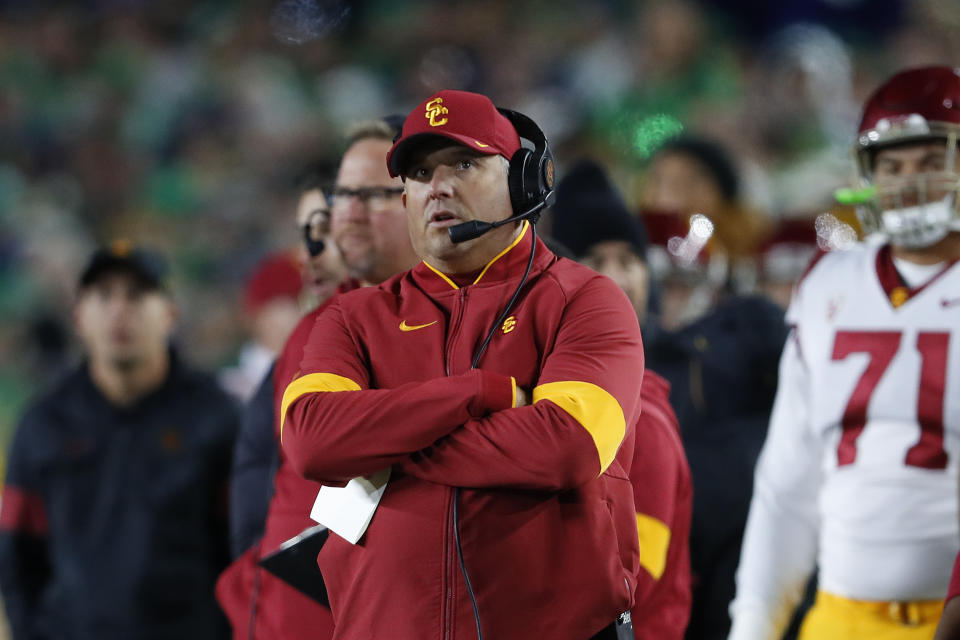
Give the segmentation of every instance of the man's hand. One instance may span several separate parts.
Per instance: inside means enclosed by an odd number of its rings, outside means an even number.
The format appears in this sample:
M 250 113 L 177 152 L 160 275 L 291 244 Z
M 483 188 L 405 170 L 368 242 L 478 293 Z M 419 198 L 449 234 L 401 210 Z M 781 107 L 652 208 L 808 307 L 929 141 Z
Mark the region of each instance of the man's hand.
M 520 407 L 526 406 L 530 405 L 530 393 L 518 385 L 516 388 L 516 393 L 515 408 Z

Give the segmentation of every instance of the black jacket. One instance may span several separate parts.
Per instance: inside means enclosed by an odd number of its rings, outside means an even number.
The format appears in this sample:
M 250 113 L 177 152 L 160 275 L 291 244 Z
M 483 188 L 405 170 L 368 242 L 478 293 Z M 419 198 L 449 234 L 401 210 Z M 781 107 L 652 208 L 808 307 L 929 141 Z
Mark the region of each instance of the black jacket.
M 84 365 L 73 371 L 28 409 L 18 427 L 10 450 L 0 518 L 0 586 L 15 640 L 203 639 L 224 637 L 225 623 L 214 598 L 215 579 L 228 560 L 227 485 L 238 418 L 235 406 L 210 377 L 185 369 L 175 358 L 163 386 L 128 409 L 112 407 L 94 385 Z
M 647 333 L 647 366 L 671 383 L 670 400 L 678 418 L 694 484 L 693 512 L 690 539 L 693 580 L 693 604 L 686 640 L 724 640 L 729 630 L 730 621 L 727 608 L 734 595 L 734 575 L 739 559 L 740 547 L 752 493 L 754 468 L 765 437 L 777 384 L 778 363 L 787 332 L 782 311 L 764 298 L 749 296 L 731 296 L 724 299 L 706 315 L 677 332 Z
M 230 489 L 230 534 L 232 555 L 235 559 L 259 540 L 263 535 L 271 498 L 273 494 L 273 480 L 278 464 L 278 451 L 274 433 L 274 370 L 272 366 L 242 412 L 240 431 L 235 449 Z

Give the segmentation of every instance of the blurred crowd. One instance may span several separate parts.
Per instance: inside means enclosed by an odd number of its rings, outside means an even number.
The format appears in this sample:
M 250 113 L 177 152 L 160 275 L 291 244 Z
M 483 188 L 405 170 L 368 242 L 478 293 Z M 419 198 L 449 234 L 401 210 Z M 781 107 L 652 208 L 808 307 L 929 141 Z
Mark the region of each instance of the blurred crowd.
M 349 122 L 407 111 L 424 96 L 444 87 L 477 91 L 532 117 L 545 129 L 563 176 L 574 161 L 588 155 L 604 165 L 631 212 L 643 215 L 651 246 L 665 248 L 678 236 L 696 240 L 696 224 L 675 231 L 660 213 L 708 213 L 702 269 L 673 283 L 683 291 L 681 308 L 672 306 L 671 288 L 654 286 L 651 330 L 678 328 L 715 305 L 716 297 L 695 295 L 701 282 L 740 293 L 762 292 L 782 307 L 810 252 L 834 247 L 855 237 L 853 211 L 834 202 L 833 191 L 850 183 L 850 152 L 860 106 L 869 91 L 896 68 L 960 60 L 960 7 L 955 0 L 792 0 L 761 5 L 743 0 L 546 0 L 460 3 L 399 0 L 309 0 L 44 3 L 0 0 L 0 442 L 7 442 L 21 408 L 78 356 L 70 320 L 78 273 L 94 248 L 122 236 L 162 251 L 171 262 L 173 292 L 181 310 L 175 341 L 186 361 L 220 373 L 221 385 L 242 399 L 249 398 L 301 311 L 311 306 L 302 293 L 294 248 L 301 240 L 290 220 L 300 194 L 295 185 L 305 166 L 333 180 Z M 654 249 L 647 258 L 656 282 L 670 270 Z M 663 363 L 682 362 L 665 351 L 651 356 Z M 793 243 L 810 249 L 799 258 L 786 247 Z

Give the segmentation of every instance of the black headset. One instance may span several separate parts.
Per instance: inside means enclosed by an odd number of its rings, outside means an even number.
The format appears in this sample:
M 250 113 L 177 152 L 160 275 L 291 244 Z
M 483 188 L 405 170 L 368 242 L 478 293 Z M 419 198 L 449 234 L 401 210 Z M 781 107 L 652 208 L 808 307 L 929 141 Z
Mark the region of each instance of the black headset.
M 506 109 L 497 109 L 511 123 L 519 137 L 534 143 L 533 151 L 521 146 L 509 159 L 508 186 L 513 215 L 506 219 L 490 223 L 475 220 L 453 226 L 447 229 L 451 240 L 454 244 L 474 239 L 495 228 L 523 220 L 528 220 L 534 225 L 538 220 L 543 208 L 551 206 L 555 200 L 554 187 L 554 161 L 545 136 L 532 119 L 518 112 Z
M 508 184 L 512 208 L 515 216 L 535 209 L 536 213 L 531 215 L 534 221 L 538 220 L 541 208 L 552 206 L 555 199 L 554 190 L 554 160 L 544 133 L 534 121 L 524 114 L 508 109 L 498 108 L 499 112 L 510 121 L 520 137 L 534 143 L 534 150 L 522 147 L 513 154 L 509 162 Z

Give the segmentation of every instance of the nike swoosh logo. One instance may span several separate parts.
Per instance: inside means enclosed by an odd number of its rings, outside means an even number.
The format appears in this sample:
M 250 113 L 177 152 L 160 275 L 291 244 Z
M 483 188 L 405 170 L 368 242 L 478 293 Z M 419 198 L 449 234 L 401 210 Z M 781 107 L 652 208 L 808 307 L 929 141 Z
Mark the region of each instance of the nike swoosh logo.
M 482 143 L 482 142 L 475 140 L 474 139 L 474 143 L 478 146 L 482 148 L 486 148 L 490 146 L 490 145 Z
M 960 298 L 955 298 L 953 299 L 942 299 L 941 304 L 942 308 L 947 308 L 960 305 Z
M 400 330 L 406 332 L 414 331 L 420 329 L 436 324 L 437 321 L 419 325 L 407 325 L 404 319 L 399 326 Z

